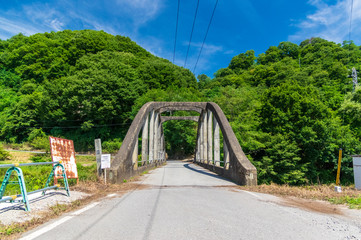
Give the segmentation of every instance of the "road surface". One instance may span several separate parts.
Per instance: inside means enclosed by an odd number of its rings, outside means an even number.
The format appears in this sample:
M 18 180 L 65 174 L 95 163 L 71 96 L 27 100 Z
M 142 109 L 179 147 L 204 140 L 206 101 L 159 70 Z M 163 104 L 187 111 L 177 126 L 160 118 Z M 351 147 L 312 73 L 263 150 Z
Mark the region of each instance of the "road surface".
M 22 239 L 128 239 L 152 239 L 156 240 L 183 239 L 238 239 L 318 239 L 361 239 L 361 219 L 357 216 L 331 215 L 308 211 L 279 204 L 279 198 L 269 195 L 244 191 L 237 188 L 235 184 L 189 162 L 175 161 L 168 161 L 166 166 L 154 170 L 149 174 L 144 176 L 141 182 L 143 186 L 122 196 L 113 196 L 92 204 L 83 209 L 65 215 L 61 217 L 24 234 Z

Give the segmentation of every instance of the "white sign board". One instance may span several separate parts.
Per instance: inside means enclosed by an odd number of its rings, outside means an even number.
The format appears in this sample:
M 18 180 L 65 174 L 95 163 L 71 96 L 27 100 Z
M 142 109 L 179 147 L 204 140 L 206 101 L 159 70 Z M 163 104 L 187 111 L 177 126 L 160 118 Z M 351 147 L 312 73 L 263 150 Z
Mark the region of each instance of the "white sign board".
M 110 164 L 111 156 L 110 154 L 102 154 L 101 157 L 101 169 L 103 169 L 110 168 Z

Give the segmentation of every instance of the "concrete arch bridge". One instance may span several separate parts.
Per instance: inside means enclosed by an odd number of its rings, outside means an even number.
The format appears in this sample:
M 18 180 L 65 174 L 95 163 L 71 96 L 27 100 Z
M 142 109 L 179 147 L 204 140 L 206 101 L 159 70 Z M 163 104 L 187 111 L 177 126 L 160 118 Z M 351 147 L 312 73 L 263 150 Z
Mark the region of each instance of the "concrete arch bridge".
M 162 165 L 166 161 L 165 146 L 165 141 L 163 129 L 163 123 L 170 120 L 188 120 L 198 122 L 197 139 L 195 152 L 194 163 L 200 165 L 241 185 L 257 185 L 257 173 L 256 169 L 248 159 L 242 150 L 240 145 L 226 117 L 220 107 L 216 104 L 212 102 L 147 102 L 139 111 L 132 123 L 124 139 L 121 147 L 112 162 L 110 171 L 107 172 L 108 178 L 112 183 L 120 183 L 129 178 L 155 166 Z M 170 111 L 191 111 L 198 112 L 200 116 L 162 116 L 162 113 Z M 221 157 L 220 130 L 223 136 L 223 157 Z M 141 159 L 139 158 L 138 147 L 139 137 L 141 137 Z

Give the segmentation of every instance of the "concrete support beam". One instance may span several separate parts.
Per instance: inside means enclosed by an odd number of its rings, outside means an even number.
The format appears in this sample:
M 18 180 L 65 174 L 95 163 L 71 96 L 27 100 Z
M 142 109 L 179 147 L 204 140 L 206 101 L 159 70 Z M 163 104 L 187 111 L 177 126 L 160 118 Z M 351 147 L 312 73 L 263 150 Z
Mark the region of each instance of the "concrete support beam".
M 220 166 L 220 133 L 219 126 L 218 122 L 214 116 L 213 121 L 213 125 L 214 143 L 214 158 L 215 164 L 216 166 Z
M 160 150 L 161 148 L 160 155 L 160 159 L 163 161 L 165 158 L 165 145 L 164 138 L 164 134 L 163 129 L 161 124 L 161 131 L 160 146 Z
M 207 122 L 207 113 L 205 110 L 203 117 L 202 122 L 203 120 L 203 125 L 202 123 L 203 129 L 203 161 L 206 163 L 208 163 L 208 145 Z
M 207 118 L 207 148 L 208 152 L 207 153 L 207 157 L 209 161 L 209 164 L 213 164 L 214 163 L 213 160 L 213 136 L 212 131 L 213 127 L 212 124 L 213 116 L 212 112 L 208 110 Z
M 137 138 L 135 146 L 133 150 L 132 161 L 134 171 L 135 170 L 139 169 L 138 168 L 138 140 Z
M 201 124 L 200 129 L 199 141 L 200 145 L 199 146 L 200 161 L 201 163 L 204 159 L 204 153 L 203 149 L 204 141 L 203 124 L 204 124 L 202 120 L 200 123 Z
M 150 117 L 149 132 L 149 161 L 150 163 L 153 162 L 154 158 L 154 127 L 155 113 L 153 109 L 150 113 Z
M 148 160 L 148 156 L 149 152 L 148 146 L 149 130 L 148 132 L 149 126 L 149 116 L 148 114 L 144 123 L 142 133 L 142 165 L 144 165 L 146 164 Z
M 154 141 L 153 152 L 154 160 L 158 161 L 158 155 L 159 139 L 159 125 L 158 127 L 159 121 L 159 113 L 156 112 L 155 114 L 154 127 Z
M 201 147 L 201 136 L 199 131 L 198 137 L 197 140 L 197 147 L 196 158 L 196 162 L 199 162 L 200 160 L 200 155 L 201 149 L 200 151 Z M 199 128 L 199 130 L 200 132 L 201 128 Z
M 224 160 L 224 169 L 228 170 L 229 169 L 230 161 L 229 152 L 225 139 L 223 142 L 224 159 L 223 162 Z
M 198 122 L 199 118 L 199 116 L 161 116 L 161 122 L 163 123 L 167 121 L 174 120 L 182 120 L 193 121 Z
M 159 119 L 157 123 L 158 133 L 157 149 L 157 159 L 160 160 L 161 156 L 161 154 L 160 154 L 162 150 L 161 144 L 162 140 L 162 130 L 160 118 Z

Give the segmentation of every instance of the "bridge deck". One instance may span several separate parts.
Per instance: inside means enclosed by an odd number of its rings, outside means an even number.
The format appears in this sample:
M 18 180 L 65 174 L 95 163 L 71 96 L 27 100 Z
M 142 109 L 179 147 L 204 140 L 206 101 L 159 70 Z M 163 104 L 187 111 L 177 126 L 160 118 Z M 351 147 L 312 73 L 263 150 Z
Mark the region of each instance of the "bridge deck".
M 97 205 L 36 238 L 37 239 L 152 239 L 160 240 L 165 239 L 277 239 L 341 239 L 348 236 L 360 236 L 357 224 L 329 215 L 310 212 L 277 204 L 279 198 L 268 195 L 241 191 L 238 186 L 200 167 L 188 162 L 176 161 L 168 161 L 166 166 L 153 170 L 151 174 L 145 175 L 141 181 L 144 186 L 123 196 L 118 196 L 101 202 Z M 70 214 L 61 219 L 74 215 Z

